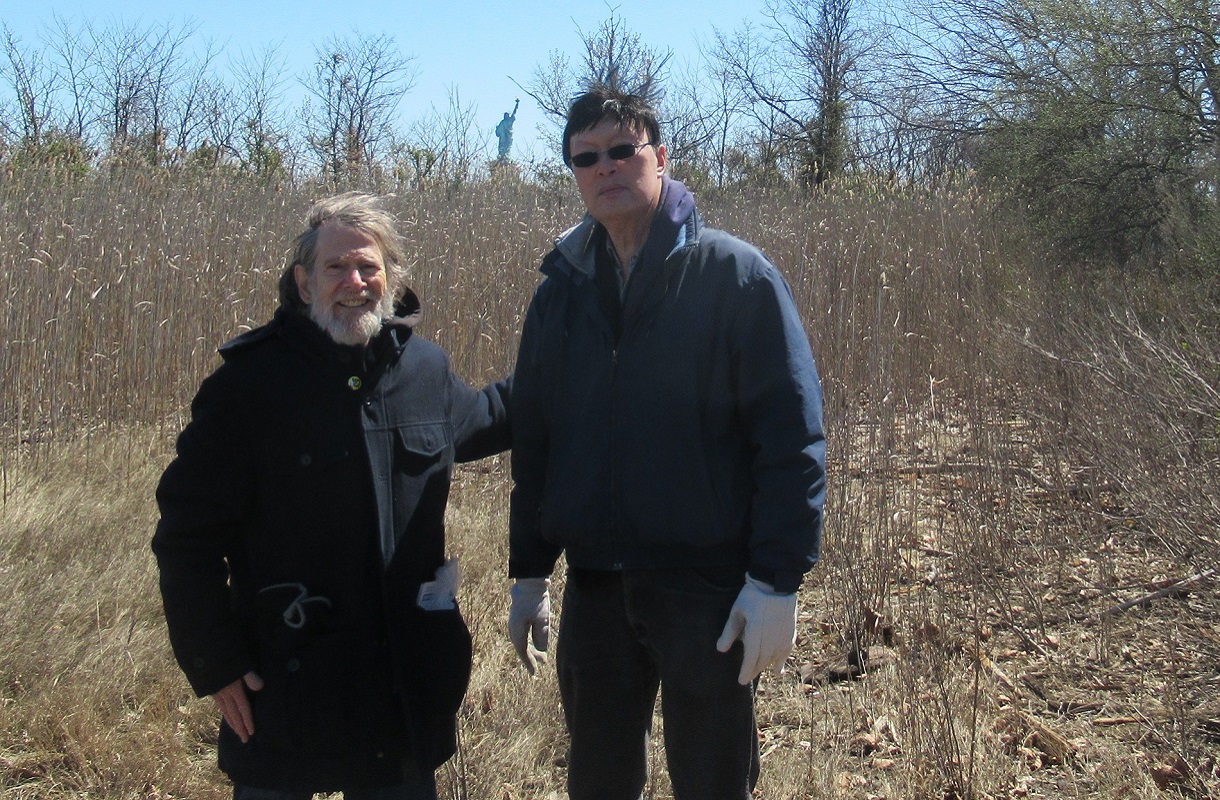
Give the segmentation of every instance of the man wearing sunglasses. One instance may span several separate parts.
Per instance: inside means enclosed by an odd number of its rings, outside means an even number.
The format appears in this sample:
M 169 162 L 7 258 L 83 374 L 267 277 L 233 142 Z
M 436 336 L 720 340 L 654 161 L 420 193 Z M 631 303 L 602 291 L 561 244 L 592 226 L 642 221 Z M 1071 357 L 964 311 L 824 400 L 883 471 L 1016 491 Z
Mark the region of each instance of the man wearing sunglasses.
M 536 291 L 524 324 L 513 388 L 513 491 L 510 516 L 511 640 L 529 671 L 535 673 L 549 643 L 549 578 L 561 551 L 568 565 L 556 669 L 570 742 L 568 785 L 571 800 L 636 800 L 644 788 L 653 707 L 660 691 L 668 767 L 676 800 L 750 799 L 760 771 L 753 693 L 763 670 L 782 667 L 795 641 L 796 590 L 820 553 L 825 456 L 820 385 L 812 353 L 790 291 L 775 267 L 754 246 L 704 225 L 684 184 L 669 178 L 657 115 L 646 94 L 600 84 L 573 101 L 561 143 L 588 213 L 584 220 L 563 235 L 540 267 L 546 278 Z

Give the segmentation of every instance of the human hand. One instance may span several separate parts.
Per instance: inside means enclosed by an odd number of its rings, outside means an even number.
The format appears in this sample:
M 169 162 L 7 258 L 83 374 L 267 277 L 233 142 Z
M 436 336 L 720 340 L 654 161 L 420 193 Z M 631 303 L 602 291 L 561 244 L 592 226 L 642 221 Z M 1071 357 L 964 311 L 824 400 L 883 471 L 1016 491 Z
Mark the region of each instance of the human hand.
M 773 668 L 780 672 L 795 643 L 797 605 L 796 594 L 777 594 L 773 587 L 747 575 L 745 584 L 735 602 L 716 646 L 720 652 L 727 652 L 735 640 L 741 639 L 744 651 L 739 683 L 746 686 L 766 669 Z
M 549 591 L 550 577 L 517 579 L 510 590 L 511 602 L 508 623 L 509 637 L 521 660 L 531 676 L 537 673 L 538 663 L 546 660 L 549 641 L 550 607 Z
M 244 743 L 248 742 L 254 731 L 253 715 L 247 691 L 261 691 L 265 682 L 252 670 L 240 679 L 236 680 L 211 696 L 220 710 L 225 721 Z

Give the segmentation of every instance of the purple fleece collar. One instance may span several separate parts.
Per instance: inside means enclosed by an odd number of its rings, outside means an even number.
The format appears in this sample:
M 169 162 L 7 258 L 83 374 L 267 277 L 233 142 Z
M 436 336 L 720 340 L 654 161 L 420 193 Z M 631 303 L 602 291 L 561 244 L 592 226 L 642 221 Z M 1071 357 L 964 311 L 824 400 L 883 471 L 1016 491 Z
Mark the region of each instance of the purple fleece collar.
M 675 231 L 688 219 L 695 208 L 695 201 L 694 197 L 683 183 L 666 175 L 662 179 L 662 191 L 657 215 L 671 223 Z

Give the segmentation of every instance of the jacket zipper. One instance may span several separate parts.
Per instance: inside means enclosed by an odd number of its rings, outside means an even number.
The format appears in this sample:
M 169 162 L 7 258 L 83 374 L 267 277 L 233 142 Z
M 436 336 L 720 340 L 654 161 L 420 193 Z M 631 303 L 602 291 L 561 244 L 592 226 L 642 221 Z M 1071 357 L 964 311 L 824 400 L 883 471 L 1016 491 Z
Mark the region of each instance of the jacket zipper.
M 611 435 L 609 440 L 610 454 L 610 513 L 609 526 L 611 538 L 613 569 L 619 572 L 622 568 L 621 548 L 619 522 L 620 518 L 620 482 L 616 437 L 614 433 L 618 428 L 618 418 L 619 412 L 617 395 L 619 343 L 615 343 L 611 352 L 611 377 L 610 396 L 611 414 L 610 427 Z

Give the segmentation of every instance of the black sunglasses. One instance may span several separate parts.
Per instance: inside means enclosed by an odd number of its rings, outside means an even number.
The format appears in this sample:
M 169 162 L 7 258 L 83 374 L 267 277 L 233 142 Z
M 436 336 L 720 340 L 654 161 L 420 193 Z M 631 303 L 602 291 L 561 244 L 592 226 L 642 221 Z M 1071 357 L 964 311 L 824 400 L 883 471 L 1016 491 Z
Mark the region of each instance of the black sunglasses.
M 572 155 L 570 159 L 572 166 L 578 168 L 586 168 L 594 166 L 599 162 L 601 154 L 603 152 L 613 161 L 623 161 L 634 157 L 643 147 L 655 146 L 655 142 L 646 142 L 638 144 L 622 144 L 613 146 L 604 151 L 587 151 Z

